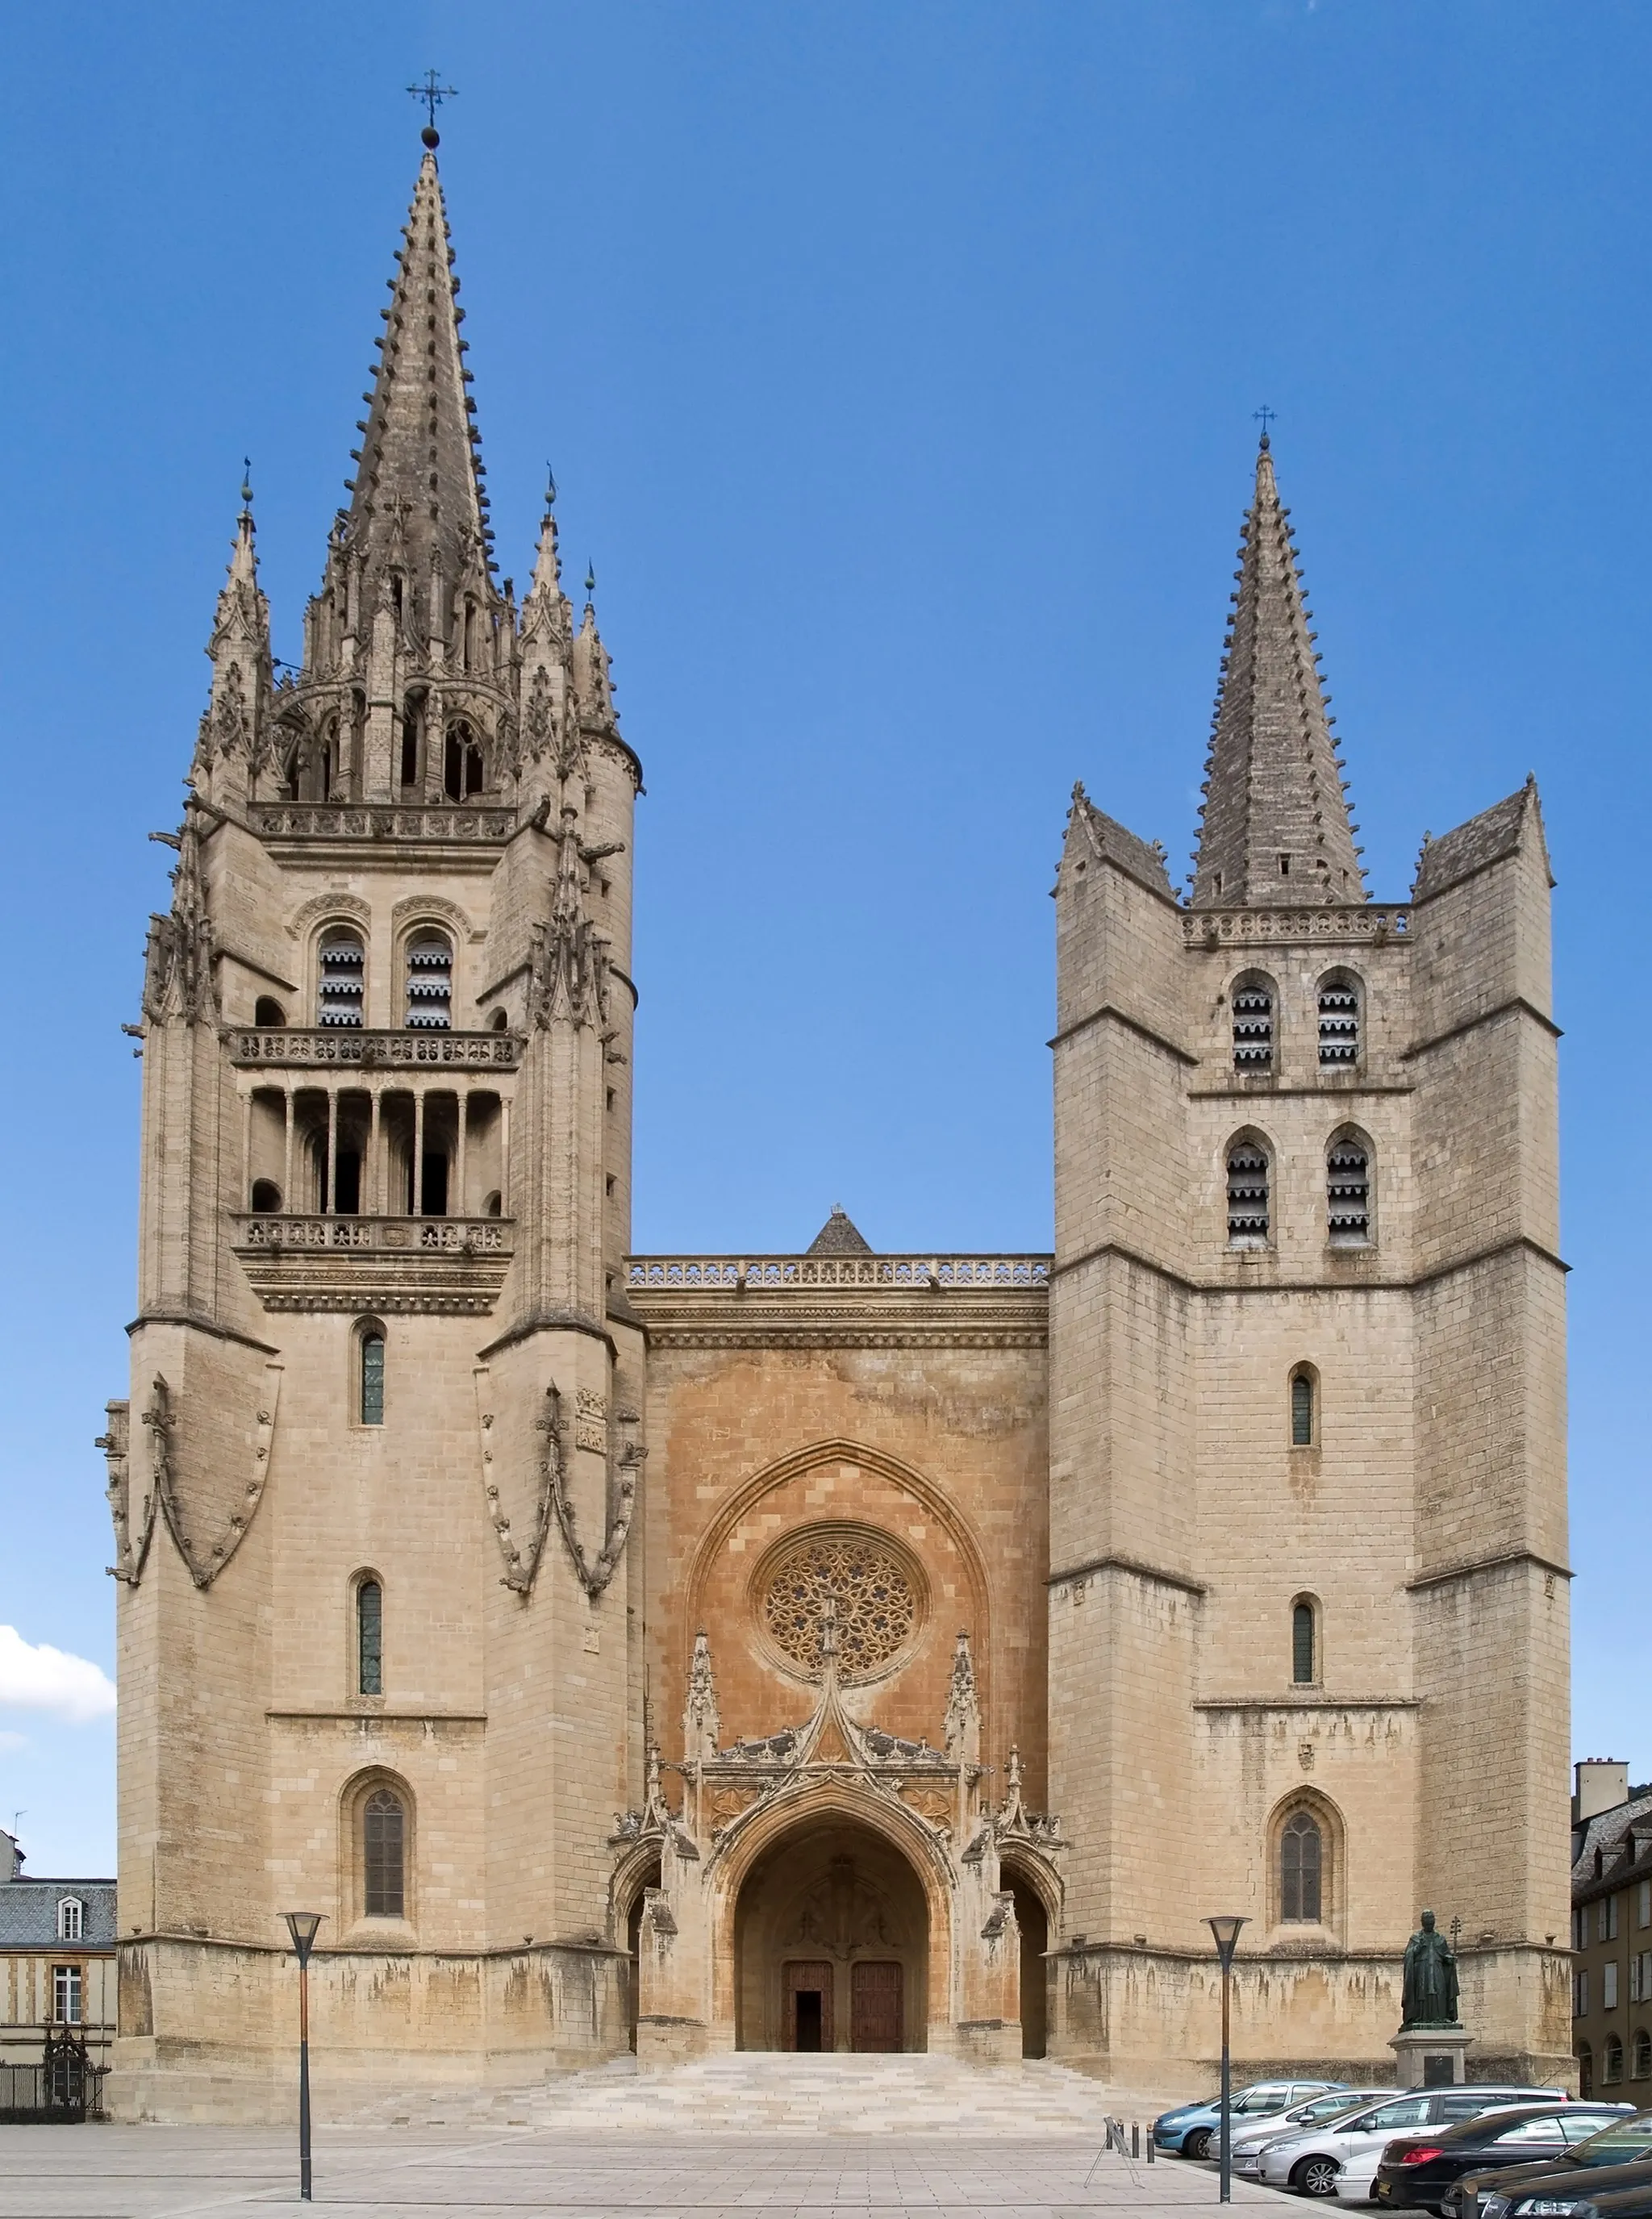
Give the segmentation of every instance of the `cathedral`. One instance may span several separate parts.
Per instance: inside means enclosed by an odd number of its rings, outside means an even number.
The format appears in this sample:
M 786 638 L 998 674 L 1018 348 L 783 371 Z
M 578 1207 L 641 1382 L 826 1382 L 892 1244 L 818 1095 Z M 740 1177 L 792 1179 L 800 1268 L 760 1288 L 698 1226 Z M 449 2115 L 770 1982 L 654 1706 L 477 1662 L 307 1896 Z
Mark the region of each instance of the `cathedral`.
M 1055 880 L 1054 1255 L 877 1253 L 841 1209 L 794 1254 L 650 1255 L 632 1251 L 633 825 L 643 735 L 621 733 L 595 611 L 564 594 L 550 500 L 521 601 L 496 570 L 450 235 L 431 129 L 391 282 L 346 508 L 332 520 L 297 670 L 275 664 L 247 499 L 216 615 L 168 912 L 152 920 L 143 986 L 140 1275 L 130 1388 L 104 1431 L 120 1604 L 120 2021 L 112 2103 L 124 2118 L 269 2118 L 289 2105 L 295 1982 L 283 1913 L 323 1915 L 309 1985 L 317 2083 L 339 2107 L 402 2089 L 519 2084 L 635 2050 L 642 2067 L 736 2048 L 1050 2056 L 1126 2085 L 1207 2086 L 1220 2024 L 1208 1914 L 1243 1913 L 1233 2007 L 1238 2069 L 1388 2078 L 1405 1940 L 1424 1904 L 1456 1925 L 1472 2074 L 1568 2077 L 1564 1338 L 1547 848 L 1531 782 L 1424 848 L 1408 899 L 1367 889 L 1296 551 L 1264 435 L 1240 540 L 1191 882 L 1075 787 Z

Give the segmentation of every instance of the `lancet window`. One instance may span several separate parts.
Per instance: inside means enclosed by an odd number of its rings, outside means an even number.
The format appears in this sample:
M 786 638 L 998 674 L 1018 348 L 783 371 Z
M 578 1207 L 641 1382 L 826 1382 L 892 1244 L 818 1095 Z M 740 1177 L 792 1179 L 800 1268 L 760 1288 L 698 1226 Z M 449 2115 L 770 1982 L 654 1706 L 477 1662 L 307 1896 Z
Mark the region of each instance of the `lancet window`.
M 387 1787 L 378 1787 L 369 1795 L 362 1807 L 363 1906 L 364 1916 L 400 1918 L 405 1915 L 406 1809 L 400 1796 Z
M 1322 1071 L 1351 1067 L 1357 1062 L 1360 1050 L 1360 999 L 1357 987 L 1352 979 L 1337 974 L 1321 981 L 1318 992 L 1318 1056 Z
M 357 1686 L 359 1694 L 378 1696 L 383 1694 L 382 1644 L 382 1588 L 378 1581 L 367 1577 L 359 1582 L 356 1589 Z
M 1318 1924 L 1321 1919 L 1324 1843 L 1320 1825 L 1308 1811 L 1298 1809 L 1286 1821 L 1279 1838 L 1280 1915 L 1282 1923 Z
M 474 727 L 466 719 L 456 719 L 448 726 L 444 746 L 444 781 L 446 796 L 456 802 L 485 791 L 485 762 L 483 749 Z
M 1233 1066 L 1236 1071 L 1249 1075 L 1269 1073 L 1273 1069 L 1275 997 L 1272 983 L 1264 977 L 1252 976 L 1237 982 L 1232 996 Z
M 1227 1159 L 1227 1223 L 1230 1246 L 1244 1247 L 1266 1245 L 1270 1225 L 1270 1167 L 1267 1154 L 1255 1141 L 1243 1140 L 1230 1146 Z
M 406 1027 L 424 1029 L 449 1029 L 451 1023 L 453 956 L 451 944 L 444 935 L 425 930 L 412 940 L 407 950 Z
M 1316 1613 L 1313 1602 L 1306 1597 L 1298 1599 L 1292 1609 L 1292 1679 L 1295 1685 L 1314 1685 L 1318 1679 L 1317 1635 Z
M 1358 1135 L 1345 1134 L 1332 1142 L 1326 1155 L 1327 1231 L 1332 1243 L 1360 1246 L 1370 1239 L 1369 1152 L 1367 1144 Z
M 1304 1366 L 1292 1374 L 1289 1390 L 1291 1444 L 1293 1447 L 1310 1447 L 1317 1445 L 1317 1399 L 1314 1373 Z
M 339 929 L 327 933 L 320 949 L 317 994 L 317 1022 L 320 1026 L 359 1028 L 363 1024 L 365 953 L 361 935 L 352 930 Z

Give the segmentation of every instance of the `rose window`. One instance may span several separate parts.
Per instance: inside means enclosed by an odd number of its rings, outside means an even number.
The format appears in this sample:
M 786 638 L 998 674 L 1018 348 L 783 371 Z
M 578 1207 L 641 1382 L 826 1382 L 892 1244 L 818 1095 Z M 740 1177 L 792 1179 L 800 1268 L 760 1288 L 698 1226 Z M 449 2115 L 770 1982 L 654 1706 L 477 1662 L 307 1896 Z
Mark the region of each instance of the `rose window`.
M 835 1605 L 839 1671 L 846 1681 L 874 1675 L 909 1644 L 921 1617 L 916 1578 L 900 1550 L 873 1532 L 837 1532 L 802 1536 L 785 1545 L 772 1560 L 761 1586 L 759 1614 L 767 1636 L 791 1663 L 812 1676 L 819 1669 L 823 1609 L 829 1601 Z

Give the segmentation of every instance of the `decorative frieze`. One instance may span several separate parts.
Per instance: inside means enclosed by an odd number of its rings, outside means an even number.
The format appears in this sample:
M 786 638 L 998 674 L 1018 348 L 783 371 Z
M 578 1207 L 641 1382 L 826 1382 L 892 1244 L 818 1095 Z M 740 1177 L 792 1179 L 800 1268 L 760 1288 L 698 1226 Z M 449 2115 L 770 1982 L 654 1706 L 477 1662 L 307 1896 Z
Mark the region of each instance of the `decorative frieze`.
M 879 1255 L 827 1256 L 803 1255 L 748 1258 L 653 1257 L 632 1259 L 628 1266 L 628 1286 L 634 1290 L 658 1289 L 780 1292 L 826 1288 L 866 1289 L 1021 1288 L 1046 1290 L 1052 1259 L 1046 1255 L 993 1255 L 969 1257 Z
M 505 842 L 517 828 L 518 814 L 513 806 L 433 805 L 357 805 L 286 800 L 251 805 L 249 813 L 254 830 L 267 838 L 363 840 L 395 839 L 447 842 Z
M 1243 908 L 1220 911 L 1201 908 L 1183 912 L 1183 942 L 1189 948 L 1229 945 L 1345 942 L 1377 944 L 1407 936 L 1411 913 L 1407 905 L 1360 904 L 1319 907 Z
M 235 1215 L 231 1242 L 266 1310 L 408 1312 L 481 1315 L 493 1311 L 514 1250 L 514 1225 L 502 1219 L 343 1216 L 293 1215 Z
M 231 1061 L 238 1066 L 371 1069 L 382 1067 L 515 1070 L 521 1061 L 522 1043 L 519 1036 L 501 1032 L 374 1030 L 338 1028 L 236 1030 L 230 1035 Z

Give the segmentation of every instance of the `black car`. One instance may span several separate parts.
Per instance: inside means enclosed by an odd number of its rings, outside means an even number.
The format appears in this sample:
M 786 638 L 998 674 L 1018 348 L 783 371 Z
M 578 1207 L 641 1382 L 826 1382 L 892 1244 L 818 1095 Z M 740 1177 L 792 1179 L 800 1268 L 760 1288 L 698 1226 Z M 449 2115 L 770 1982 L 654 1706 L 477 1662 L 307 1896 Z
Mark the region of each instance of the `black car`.
M 1466 2176 L 1446 2206 L 1453 2219 L 1464 2210 L 1468 2191 L 1478 2188 L 1480 2219 L 1512 2219 L 1518 2210 L 1521 2219 L 1535 2219 L 1520 2208 L 1526 2204 L 1543 2205 L 1556 2214 L 1570 2207 L 1583 2215 L 1601 2197 L 1636 2190 L 1652 2182 L 1652 2110 L 1626 2116 L 1576 2146 L 1561 2160 L 1537 2166 Z
M 1481 2207 L 1495 2214 L 1521 2213 L 1523 2219 L 1537 2219 L 1537 2215 L 1561 2215 L 1566 2219 L 1652 2219 L 1652 2164 L 1637 2164 L 1568 2175 L 1548 2183 L 1534 2179 L 1509 2195 L 1506 2184 L 1501 2184 Z
M 1370 2191 L 1375 2202 L 1387 2209 L 1424 2209 L 1455 2216 L 1458 2204 L 1447 2195 L 1468 2174 L 1484 2179 L 1494 2168 L 1526 2167 L 1563 2157 L 1607 2127 L 1624 2123 L 1630 2107 L 1612 2103 L 1548 2103 L 1513 2105 L 1432 2132 L 1413 2132 L 1388 2142 Z

